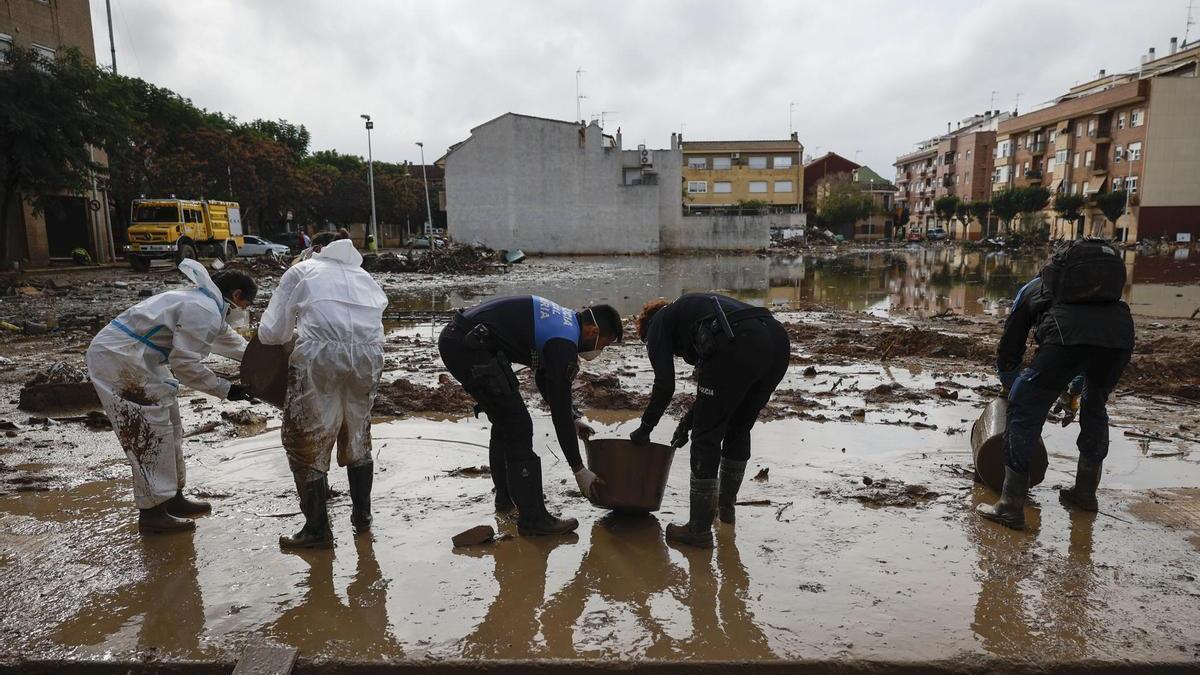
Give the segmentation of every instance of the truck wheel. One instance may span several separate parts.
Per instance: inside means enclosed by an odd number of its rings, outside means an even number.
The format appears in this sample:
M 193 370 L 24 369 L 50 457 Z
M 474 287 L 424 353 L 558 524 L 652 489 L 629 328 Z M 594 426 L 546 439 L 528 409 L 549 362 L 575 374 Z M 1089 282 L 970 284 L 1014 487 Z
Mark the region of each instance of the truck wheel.
M 139 255 L 129 255 L 129 262 L 132 270 L 141 273 L 150 271 L 151 263 L 150 259 Z
M 196 259 L 196 250 L 194 246 L 190 244 L 183 244 L 179 246 L 177 257 L 180 262 L 185 259 Z

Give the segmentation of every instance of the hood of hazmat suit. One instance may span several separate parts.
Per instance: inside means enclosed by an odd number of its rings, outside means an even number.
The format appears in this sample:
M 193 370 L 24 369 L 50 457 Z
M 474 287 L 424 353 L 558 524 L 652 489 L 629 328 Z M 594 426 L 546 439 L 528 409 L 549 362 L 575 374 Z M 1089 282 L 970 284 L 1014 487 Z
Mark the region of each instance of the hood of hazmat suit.
M 389 301 L 372 276 L 361 268 L 362 258 L 351 240 L 334 241 L 284 273 L 259 324 L 258 337 L 263 344 L 284 345 L 295 339 L 295 346 L 289 358 L 289 371 L 282 432 L 282 441 L 298 481 L 315 480 L 329 468 L 333 444 L 338 445 L 338 464 L 352 467 L 370 461 L 370 415 L 383 367 L 383 312 Z
M 220 398 L 226 398 L 231 383 L 212 372 L 203 362 L 212 352 L 239 361 L 247 342 L 226 324 L 229 306 L 201 263 L 185 259 L 178 268 L 194 286 L 157 294 L 124 311 L 97 334 L 85 355 L 90 377 L 124 450 L 134 466 L 135 500 L 140 508 L 149 508 L 173 496 L 183 484 L 182 434 L 176 397 L 181 385 Z

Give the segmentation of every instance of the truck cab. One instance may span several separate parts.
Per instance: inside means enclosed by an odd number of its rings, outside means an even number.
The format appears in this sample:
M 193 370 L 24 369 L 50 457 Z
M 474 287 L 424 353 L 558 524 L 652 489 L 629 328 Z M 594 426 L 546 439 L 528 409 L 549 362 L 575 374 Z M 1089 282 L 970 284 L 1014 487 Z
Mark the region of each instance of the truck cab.
M 169 199 L 135 199 L 131 208 L 131 225 L 127 231 L 130 245 L 129 258 L 132 269 L 139 271 L 148 270 L 153 259 L 172 259 L 178 261 L 188 258 L 213 257 L 232 260 L 244 244 L 239 205 L 234 202 L 199 200 Z

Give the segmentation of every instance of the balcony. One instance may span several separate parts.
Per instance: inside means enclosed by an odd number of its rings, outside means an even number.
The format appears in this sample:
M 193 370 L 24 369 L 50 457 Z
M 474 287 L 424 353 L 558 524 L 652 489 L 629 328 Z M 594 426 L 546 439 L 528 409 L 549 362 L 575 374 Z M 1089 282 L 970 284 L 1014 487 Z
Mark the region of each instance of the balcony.
M 1111 141 L 1111 127 L 1107 126 L 1102 126 L 1088 132 L 1088 136 L 1093 139 L 1097 143 L 1102 143 Z
M 1108 166 L 1106 161 L 1102 161 L 1096 160 L 1090 168 L 1092 175 L 1096 176 L 1108 173 Z
M 1031 184 L 1040 184 L 1043 179 L 1043 171 L 1036 169 L 1024 171 L 1024 178 Z
M 1046 145 L 1044 141 L 1035 141 L 1029 144 L 1029 150 L 1032 155 L 1043 155 L 1046 150 Z
M 950 174 L 947 174 L 942 177 L 942 186 L 947 188 L 952 187 L 955 185 L 954 175 Z

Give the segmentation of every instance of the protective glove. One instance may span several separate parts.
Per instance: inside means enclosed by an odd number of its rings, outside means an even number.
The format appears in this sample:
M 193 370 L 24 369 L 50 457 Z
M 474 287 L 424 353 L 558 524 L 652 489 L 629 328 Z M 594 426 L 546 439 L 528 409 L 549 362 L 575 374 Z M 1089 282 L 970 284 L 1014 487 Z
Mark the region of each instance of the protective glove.
M 579 466 L 581 467 L 573 472 L 578 486 L 583 495 L 590 501 L 597 501 L 599 489 L 603 485 L 603 481 L 600 479 L 591 471 L 584 466 Z
M 689 442 L 690 438 L 690 425 L 688 425 L 686 420 L 680 422 L 673 434 L 671 441 L 672 448 L 681 448 Z
M 998 371 L 997 375 L 1003 388 L 1006 390 L 1010 390 L 1020 374 L 1020 370 L 1015 370 L 1011 371 Z
M 233 401 L 242 401 L 257 402 L 242 385 L 235 383 L 231 383 L 227 397 L 228 400 Z
M 574 423 L 576 433 L 579 439 L 586 441 L 590 439 L 591 436 L 595 434 L 595 430 L 592 426 L 581 420 L 576 419 Z
M 1061 425 L 1065 427 L 1069 426 L 1076 418 L 1080 408 L 1080 402 L 1081 396 L 1078 394 L 1072 394 L 1068 392 L 1064 392 L 1057 400 L 1052 408 L 1052 412 L 1062 414 Z
M 630 438 L 635 445 L 646 445 L 650 443 L 650 435 L 652 431 L 652 427 L 649 427 L 643 424 L 630 433 Z

